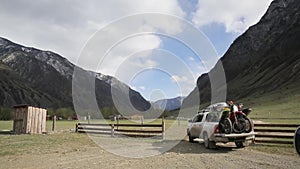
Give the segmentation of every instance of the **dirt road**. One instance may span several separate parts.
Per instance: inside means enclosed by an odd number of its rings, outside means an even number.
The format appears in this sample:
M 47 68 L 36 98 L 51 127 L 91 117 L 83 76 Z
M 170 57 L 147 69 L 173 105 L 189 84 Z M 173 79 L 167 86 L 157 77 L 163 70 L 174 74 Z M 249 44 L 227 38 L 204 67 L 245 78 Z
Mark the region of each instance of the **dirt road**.
M 0 168 L 79 168 L 120 168 L 124 169 L 129 168 L 139 168 L 137 169 L 156 168 L 228 168 L 299 168 L 300 164 L 300 157 L 293 155 L 282 155 L 259 152 L 249 148 L 237 149 L 232 146 L 222 147 L 215 150 L 208 150 L 204 148 L 203 144 L 195 143 L 190 143 L 186 141 L 180 141 L 179 144 L 168 151 L 160 155 L 139 159 L 129 158 L 118 156 L 108 152 L 97 146 L 87 146 L 83 145 L 77 148 L 72 147 L 48 153 L 31 153 L 24 155 L 7 155 L 0 158 Z

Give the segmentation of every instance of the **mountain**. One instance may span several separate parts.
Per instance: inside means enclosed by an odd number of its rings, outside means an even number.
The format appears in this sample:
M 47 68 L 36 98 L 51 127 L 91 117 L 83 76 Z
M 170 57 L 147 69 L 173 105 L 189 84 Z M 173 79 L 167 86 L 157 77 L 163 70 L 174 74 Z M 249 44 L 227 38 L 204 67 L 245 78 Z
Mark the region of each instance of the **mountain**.
M 267 11 L 261 19 L 256 25 L 252 26 L 244 33 L 235 40 L 222 58 L 218 62 L 214 68 L 209 72 L 200 76 L 197 81 L 197 86 L 182 103 L 186 107 L 195 106 L 199 105 L 199 94 L 201 99 L 201 104 L 210 102 L 211 96 L 211 84 L 210 80 L 217 70 L 219 64 L 222 64 L 225 72 L 227 87 L 227 100 L 242 100 L 248 98 L 257 98 L 267 96 L 276 93 L 281 93 L 279 97 L 289 97 L 287 91 L 293 91 L 292 94 L 299 94 L 300 78 L 300 17 L 300 4 L 298 0 L 274 0 L 269 7 Z M 218 86 L 217 89 L 225 86 Z
M 0 105 L 6 107 L 10 107 L 16 104 L 27 104 L 50 108 L 69 107 L 73 107 L 72 92 L 72 83 L 73 71 L 77 68 L 89 74 L 95 81 L 95 94 L 97 99 L 97 103 L 100 108 L 108 107 L 111 108 L 115 108 L 111 91 L 115 91 L 120 100 L 126 100 L 128 96 L 125 94 L 129 93 L 130 100 L 135 108 L 142 111 L 150 108 L 150 103 L 143 98 L 139 93 L 131 89 L 125 84 L 119 81 L 115 77 L 107 76 L 102 74 L 84 70 L 75 66 L 66 59 L 59 55 L 50 51 L 44 51 L 33 48 L 22 46 L 0 37 Z
M 184 97 L 180 97 L 179 95 L 179 97 L 168 99 L 164 99 L 158 100 L 153 103 L 152 104 L 154 108 L 164 110 L 168 110 L 168 111 L 177 109 L 181 108 L 182 100 L 183 102 Z

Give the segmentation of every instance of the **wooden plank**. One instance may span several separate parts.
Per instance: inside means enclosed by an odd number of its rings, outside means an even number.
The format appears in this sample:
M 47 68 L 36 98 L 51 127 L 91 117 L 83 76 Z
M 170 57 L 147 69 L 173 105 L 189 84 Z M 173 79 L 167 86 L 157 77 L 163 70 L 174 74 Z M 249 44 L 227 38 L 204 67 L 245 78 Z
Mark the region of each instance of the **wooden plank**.
M 94 130 L 98 131 L 96 130 L 101 131 L 111 131 L 111 128 L 96 128 L 86 127 L 82 127 L 78 126 L 77 129 L 80 130 Z
M 139 134 L 125 133 L 115 133 L 115 135 L 120 135 L 120 136 L 124 135 L 122 136 L 135 137 L 161 137 L 159 138 L 163 137 L 159 134 L 146 134 L 148 135 L 144 134 Z
M 22 126 L 21 131 L 22 129 L 21 133 L 25 134 L 27 129 L 27 121 L 28 107 L 24 107 L 23 109 L 22 107 L 23 111 L 21 115 L 23 120 L 21 124 L 22 124 Z
M 121 126 L 128 127 L 162 127 L 162 124 L 113 124 L 116 126 L 123 127 Z
M 135 130 L 121 129 L 115 129 L 115 131 L 121 132 L 136 133 L 162 133 L 162 131 L 160 130 Z
M 78 126 L 112 126 L 109 124 L 94 124 L 82 123 L 78 123 Z
M 255 122 L 254 127 L 295 127 L 296 128 L 300 126 L 300 124 L 278 124 L 264 123 L 256 123 Z
M 107 132 L 95 131 L 82 130 L 78 130 L 78 133 L 83 133 L 96 134 L 109 135 L 111 135 L 111 132 Z
M 34 116 L 35 120 L 35 125 L 34 130 L 34 134 L 38 134 L 38 130 L 39 118 L 39 113 L 38 108 L 35 107 L 34 109 L 35 111 L 35 118 Z
M 294 136 L 292 135 L 284 135 L 270 134 L 255 134 L 255 137 L 272 138 L 282 138 L 293 139 Z
M 32 109 L 32 120 L 33 122 L 31 128 L 31 134 L 35 134 L 36 132 L 36 122 L 37 124 L 36 119 L 37 121 L 36 116 L 36 111 L 34 107 Z
M 42 134 L 42 122 L 43 116 L 42 118 L 43 114 L 43 110 L 41 108 L 37 108 L 38 112 L 38 119 L 37 132 L 38 134 Z
M 20 119 L 21 119 L 20 115 L 21 113 L 21 109 L 19 109 L 21 108 L 17 109 L 15 116 L 15 125 L 16 123 L 15 128 L 15 133 L 17 134 L 21 134 L 21 124 L 19 120 Z
M 42 122 L 41 129 L 42 133 L 46 133 L 46 122 L 47 110 L 46 109 L 42 109 Z
M 36 114 L 36 122 L 35 131 L 36 129 L 35 134 L 39 134 L 39 108 L 35 108 Z
M 162 125 L 160 124 L 142 124 L 144 125 L 140 124 L 114 124 L 114 126 L 123 127 L 162 127 Z M 80 125 L 83 126 L 110 126 L 113 124 L 94 124 L 90 123 L 92 124 L 84 123 L 78 123 L 79 127 Z
M 19 134 L 20 134 L 20 129 L 21 125 L 20 127 L 20 121 L 17 121 L 17 119 L 20 119 L 20 115 L 21 109 L 17 109 L 16 118 L 16 133 Z
M 295 129 L 277 129 L 263 128 L 257 128 L 259 129 L 255 128 L 254 131 L 257 132 L 274 132 L 289 133 L 294 133 L 295 131 Z
M 33 107 L 29 106 L 27 112 L 27 123 L 26 127 L 27 125 L 26 129 L 26 133 L 31 133 L 31 129 L 32 117 L 32 108 Z
M 255 143 L 266 143 L 281 144 L 293 144 L 293 141 L 290 141 L 286 140 L 288 141 L 282 140 L 259 140 L 255 139 Z
M 113 136 L 120 135 L 118 136 L 122 136 L 123 134 L 123 136 L 134 137 L 158 137 L 156 136 L 161 137 L 161 135 L 157 134 L 141 134 L 125 133 L 121 133 L 115 132 Z M 111 135 L 111 132 L 97 131 L 91 130 L 93 131 L 87 130 L 78 130 L 78 133 L 82 133 L 97 134 L 102 134 Z

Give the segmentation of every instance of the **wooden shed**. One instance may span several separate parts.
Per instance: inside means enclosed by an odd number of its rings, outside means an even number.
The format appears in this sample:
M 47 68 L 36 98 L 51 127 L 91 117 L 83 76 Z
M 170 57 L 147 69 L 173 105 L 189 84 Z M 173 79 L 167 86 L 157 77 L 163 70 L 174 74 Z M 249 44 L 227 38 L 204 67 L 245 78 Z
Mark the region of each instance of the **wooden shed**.
M 42 108 L 34 107 L 27 105 L 16 105 L 18 106 L 14 106 L 14 116 L 13 129 L 14 133 L 19 134 L 41 134 L 46 132 L 46 120 L 47 110 Z

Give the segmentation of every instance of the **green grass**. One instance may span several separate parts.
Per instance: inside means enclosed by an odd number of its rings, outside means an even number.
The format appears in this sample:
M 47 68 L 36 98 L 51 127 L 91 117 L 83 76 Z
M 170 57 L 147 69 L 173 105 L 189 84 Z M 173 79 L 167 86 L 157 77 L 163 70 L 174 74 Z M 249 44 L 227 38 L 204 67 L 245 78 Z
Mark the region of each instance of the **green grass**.
M 89 139 L 87 135 L 83 134 L 71 133 L 55 133 L 57 134 L 35 135 L 29 135 L 25 134 L 21 135 L 0 135 L 0 156 L 11 155 L 37 154 L 58 153 L 73 151 L 78 151 L 78 150 L 88 146 L 95 146 L 95 144 Z
M 255 118 L 296 118 L 300 119 L 300 88 L 298 87 L 293 87 L 295 88 L 278 90 L 275 92 L 266 94 L 259 96 L 243 99 L 240 102 L 244 103 L 245 106 L 250 106 L 253 110 L 253 111 L 250 115 L 250 117 Z
M 75 123 L 76 125 L 77 121 L 65 121 L 61 120 L 63 121 L 57 121 L 56 124 L 56 130 L 59 131 L 66 131 L 71 129 L 75 129 Z M 0 121 L 0 131 L 5 130 L 13 130 L 13 121 Z M 52 121 L 47 121 L 46 124 L 46 131 L 51 131 L 52 127 Z
M 71 132 L 67 132 L 71 129 L 75 129 L 75 124 L 79 121 L 57 121 L 56 130 L 61 132 L 51 133 L 52 121 L 47 121 L 47 131 L 51 134 L 34 135 L 27 134 L 15 135 L 0 134 L 0 156 L 15 155 L 37 154 L 58 153 L 62 153 L 75 151 L 79 151 L 87 147 L 96 146 L 96 144 L 85 134 L 80 134 Z M 0 130 L 12 130 L 13 121 L 0 121 Z M 176 122 L 175 120 L 165 120 L 166 126 L 170 126 Z M 131 121 L 125 120 L 120 120 L 120 124 L 136 123 Z M 156 124 L 161 124 L 161 119 L 157 119 L 149 123 Z M 91 123 L 104 123 L 104 120 L 98 120 L 96 121 L 92 120 Z M 113 123 L 117 122 L 108 121 L 106 122 Z
M 77 122 L 78 124 L 78 121 L 74 121 L 58 120 L 60 121 L 56 121 L 56 130 L 59 131 L 64 131 L 73 130 L 71 129 L 75 130 L 75 126 Z M 47 131 L 51 131 L 52 129 L 52 121 L 47 121 L 46 124 L 46 129 Z
M 63 120 L 59 121 L 56 121 L 56 131 L 66 131 L 75 130 L 75 126 L 78 121 L 68 121 Z M 13 121 L 0 121 L 0 131 L 7 130 L 13 130 Z M 99 123 L 103 124 L 107 123 L 110 124 L 114 123 L 114 124 L 118 123 L 116 121 L 106 120 L 92 120 L 89 122 L 94 123 Z M 178 121 L 170 119 L 164 119 L 166 128 L 169 128 L 171 125 L 179 123 L 178 122 Z M 139 121 L 123 120 L 119 120 L 119 124 L 141 124 L 141 122 Z M 144 124 L 161 124 L 163 120 L 159 119 L 155 119 L 155 120 L 148 122 L 145 120 Z M 46 131 L 49 132 L 52 130 L 52 121 L 47 121 L 46 124 Z M 186 123 L 185 121 L 181 121 L 180 124 L 182 125 Z M 87 123 L 87 121 L 84 121 L 84 123 Z
M 5 130 L 12 130 L 13 128 L 13 121 L 0 121 L 0 131 Z

